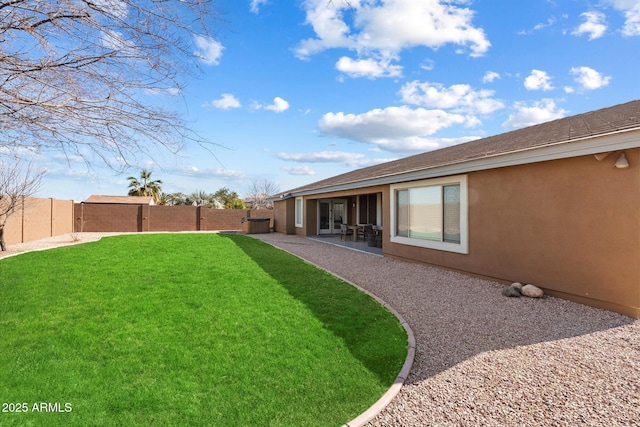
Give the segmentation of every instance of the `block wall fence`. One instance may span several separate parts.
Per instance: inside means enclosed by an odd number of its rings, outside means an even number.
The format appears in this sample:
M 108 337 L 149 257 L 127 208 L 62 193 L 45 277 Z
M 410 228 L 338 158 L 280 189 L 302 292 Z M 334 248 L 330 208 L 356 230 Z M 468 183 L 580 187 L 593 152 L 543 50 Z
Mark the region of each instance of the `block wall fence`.
M 273 221 L 273 211 L 269 210 L 235 209 L 216 209 L 199 206 L 165 206 L 75 203 L 74 208 L 74 232 L 128 232 L 189 231 L 229 231 L 248 232 L 248 218 L 269 218 L 271 229 Z
M 18 205 L 16 210 L 12 213 L 7 222 L 5 229 L 5 243 L 10 246 L 14 244 L 24 243 L 50 237 L 73 232 L 73 218 L 74 202 L 70 200 L 59 200 L 51 198 L 38 198 L 26 197 Z
M 116 204 L 96 204 L 76 203 L 70 200 L 59 200 L 51 198 L 25 198 L 8 220 L 5 229 L 5 241 L 8 246 L 69 233 L 94 232 L 217 231 L 249 232 L 247 218 L 269 218 L 270 228 L 273 228 L 273 211 L 245 209 L 241 210 L 214 209 L 197 206 L 160 206 Z

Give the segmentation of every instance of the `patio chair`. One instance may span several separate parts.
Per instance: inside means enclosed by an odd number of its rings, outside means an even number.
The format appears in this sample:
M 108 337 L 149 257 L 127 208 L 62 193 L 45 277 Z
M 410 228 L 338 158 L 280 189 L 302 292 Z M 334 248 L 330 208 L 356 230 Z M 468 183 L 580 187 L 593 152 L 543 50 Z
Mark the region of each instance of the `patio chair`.
M 349 235 L 353 235 L 353 230 L 347 228 L 346 224 L 340 224 L 341 234 L 342 235 L 340 237 L 342 241 L 344 237 L 346 241 L 346 239 L 345 236 Z
M 368 224 L 358 229 L 358 240 L 362 235 L 363 240 L 367 240 L 367 235 L 372 233 L 373 231 L 373 225 L 369 224 Z

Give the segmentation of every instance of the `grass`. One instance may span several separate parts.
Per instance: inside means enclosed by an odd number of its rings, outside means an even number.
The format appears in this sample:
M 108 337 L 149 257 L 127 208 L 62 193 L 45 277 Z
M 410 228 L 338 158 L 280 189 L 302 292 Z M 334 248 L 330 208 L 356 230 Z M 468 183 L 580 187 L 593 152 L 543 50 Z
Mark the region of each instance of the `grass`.
M 174 426 L 321 426 L 342 425 L 372 405 L 391 385 L 406 358 L 406 334 L 396 318 L 372 299 L 333 276 L 260 241 L 240 235 L 190 234 L 123 235 L 77 246 L 25 254 L 0 261 L 0 402 L 26 405 L 27 413 L 0 412 L 0 425 L 129 426 L 151 425 Z M 34 412 L 44 401 L 53 412 Z

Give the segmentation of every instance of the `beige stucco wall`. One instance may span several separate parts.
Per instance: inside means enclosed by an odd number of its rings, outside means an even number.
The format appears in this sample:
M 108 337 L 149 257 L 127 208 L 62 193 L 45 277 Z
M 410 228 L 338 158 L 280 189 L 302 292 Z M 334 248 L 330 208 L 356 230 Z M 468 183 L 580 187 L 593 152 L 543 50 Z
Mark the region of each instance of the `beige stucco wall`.
M 274 231 L 286 234 L 295 234 L 295 199 L 286 199 L 274 201 L 273 217 L 274 227 Z
M 640 149 L 625 151 L 632 167 L 618 170 L 613 166 L 618 154 L 614 153 L 601 162 L 590 156 L 475 172 L 468 175 L 469 199 L 469 254 L 457 254 L 390 243 L 386 235 L 384 254 L 438 265 L 507 281 L 518 281 L 536 284 L 553 294 L 640 318 Z M 385 226 L 388 230 L 389 211 L 386 205 Z

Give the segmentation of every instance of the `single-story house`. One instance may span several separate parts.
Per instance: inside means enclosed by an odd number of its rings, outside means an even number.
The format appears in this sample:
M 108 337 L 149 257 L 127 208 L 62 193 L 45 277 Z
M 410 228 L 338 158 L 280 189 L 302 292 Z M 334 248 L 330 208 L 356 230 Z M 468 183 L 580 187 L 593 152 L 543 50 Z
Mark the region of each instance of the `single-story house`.
M 277 232 L 307 236 L 337 233 L 341 223 L 379 225 L 383 232 L 382 250 L 385 256 L 426 263 L 498 280 L 506 283 L 518 281 L 538 285 L 549 294 L 640 318 L 640 99 L 630 102 L 353 171 L 284 192 L 274 201 L 274 227 Z

